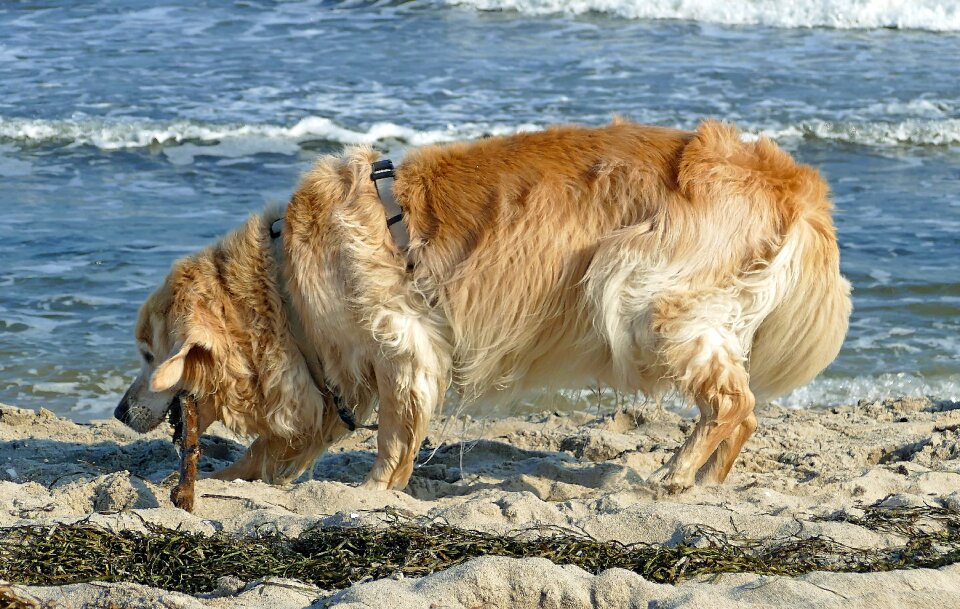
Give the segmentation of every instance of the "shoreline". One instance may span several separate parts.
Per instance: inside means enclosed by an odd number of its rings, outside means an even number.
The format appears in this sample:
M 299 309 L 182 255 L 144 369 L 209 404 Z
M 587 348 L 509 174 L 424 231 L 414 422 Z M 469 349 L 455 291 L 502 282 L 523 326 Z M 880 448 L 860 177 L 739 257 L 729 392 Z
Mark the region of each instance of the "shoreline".
M 356 489 L 373 460 L 374 433 L 355 432 L 318 461 L 310 475 L 284 488 L 253 482 L 198 481 L 195 515 L 172 508 L 167 495 L 176 480 L 177 455 L 164 428 L 141 436 L 112 420 L 78 424 L 46 412 L 0 407 L 0 527 L 12 527 L 84 521 L 117 531 L 142 529 L 147 524 L 209 535 L 219 532 L 244 538 L 266 530 L 290 539 L 315 526 L 383 526 L 383 509 L 497 536 L 536 526 L 579 531 L 598 541 L 673 546 L 684 542 L 691 527 L 708 527 L 724 535 L 772 544 L 778 540 L 827 538 L 848 547 L 876 551 L 904 546 L 904 534 L 856 524 L 866 506 L 901 509 L 930 507 L 960 513 L 960 403 L 919 398 L 901 398 L 828 409 L 793 410 L 772 406 L 758 408 L 759 426 L 724 485 L 698 487 L 679 495 L 667 495 L 642 481 L 668 457 L 692 421 L 650 404 L 609 413 L 538 414 L 485 420 L 435 421 L 406 492 Z M 217 597 L 184 595 L 129 583 L 13 588 L 19 593 L 67 606 L 139 598 L 147 607 L 174 600 L 182 607 L 308 607 L 316 600 L 349 606 L 505 606 L 614 606 L 645 598 L 678 607 L 694 607 L 709 597 L 712 607 L 741 606 L 748 602 L 789 608 L 819 598 L 822 606 L 918 607 L 960 601 L 960 565 L 864 574 L 815 572 L 795 577 L 741 574 L 689 579 L 676 585 L 656 583 L 619 568 L 593 575 L 575 566 L 559 566 L 540 558 L 490 557 L 474 559 L 422 578 L 389 577 L 327 592 L 301 582 L 225 582 Z M 204 437 L 200 474 L 227 464 L 244 450 L 240 440 L 219 427 Z M 841 590 L 846 599 L 821 589 Z

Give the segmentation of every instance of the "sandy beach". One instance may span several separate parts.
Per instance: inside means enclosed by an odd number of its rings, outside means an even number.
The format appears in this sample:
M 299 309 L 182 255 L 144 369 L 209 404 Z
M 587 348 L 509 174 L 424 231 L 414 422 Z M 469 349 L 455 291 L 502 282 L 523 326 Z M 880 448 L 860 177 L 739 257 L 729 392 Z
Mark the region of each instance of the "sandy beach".
M 760 426 L 725 484 L 669 495 L 643 481 L 678 444 L 693 421 L 652 405 L 632 406 L 613 412 L 543 413 L 518 417 L 435 421 L 406 492 L 356 489 L 373 460 L 374 431 L 358 431 L 318 461 L 311 475 L 283 488 L 248 482 L 199 481 L 194 515 L 173 508 L 168 499 L 179 460 L 165 427 L 142 437 L 112 419 L 79 425 L 51 413 L 2 407 L 0 420 L 0 527 L 84 521 L 114 530 L 141 529 L 151 524 L 209 534 L 219 531 L 242 538 L 266 528 L 292 538 L 313 527 L 386 526 L 385 509 L 415 519 L 501 535 L 535 527 L 558 527 L 604 541 L 676 545 L 701 525 L 735 538 L 774 544 L 787 539 L 826 538 L 850 548 L 869 550 L 899 548 L 908 540 L 895 530 L 866 526 L 861 518 L 867 506 L 895 509 L 921 506 L 960 511 L 960 403 L 910 397 L 827 409 L 796 410 L 767 405 L 759 410 Z M 655 583 L 620 568 L 596 573 L 534 557 L 521 559 L 487 556 L 420 578 L 393 577 L 356 583 L 343 590 L 322 590 L 300 581 L 220 579 L 217 590 L 191 595 L 129 583 L 77 584 L 57 587 L 13 586 L 14 595 L 59 607 L 110 606 L 221 607 L 513 607 L 960 607 L 960 565 L 870 573 L 814 572 L 795 577 L 743 573 L 695 577 L 675 585 Z M 219 427 L 205 437 L 201 471 L 208 473 L 240 455 L 244 442 Z

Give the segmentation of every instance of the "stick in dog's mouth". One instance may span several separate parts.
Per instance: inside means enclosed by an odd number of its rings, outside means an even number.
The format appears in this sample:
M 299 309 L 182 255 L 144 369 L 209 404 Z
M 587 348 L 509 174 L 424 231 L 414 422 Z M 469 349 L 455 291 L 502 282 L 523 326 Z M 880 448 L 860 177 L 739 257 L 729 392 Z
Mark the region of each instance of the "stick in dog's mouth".
M 197 406 L 194 397 L 182 391 L 176 397 L 168 413 L 169 421 L 174 427 L 173 442 L 180 445 L 181 451 L 180 475 L 178 483 L 172 490 L 170 496 L 171 500 L 175 506 L 189 512 L 193 510 L 195 495 L 195 486 L 197 475 L 197 466 L 201 452 L 199 440 L 198 417 Z
M 183 417 L 181 399 L 183 392 L 179 392 L 171 403 L 166 415 L 169 425 L 174 428 L 172 439 L 173 443 L 180 448 L 182 444 L 183 432 Z

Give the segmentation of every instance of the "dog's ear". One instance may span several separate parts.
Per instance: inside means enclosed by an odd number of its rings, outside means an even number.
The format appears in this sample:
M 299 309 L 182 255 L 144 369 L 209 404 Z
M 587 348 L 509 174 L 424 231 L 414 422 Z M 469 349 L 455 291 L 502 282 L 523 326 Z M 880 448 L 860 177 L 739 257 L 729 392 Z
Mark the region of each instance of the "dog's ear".
M 248 372 L 238 351 L 233 337 L 244 331 L 237 322 L 227 293 L 220 289 L 217 266 L 210 256 L 202 256 L 195 259 L 184 259 L 176 263 L 169 279 L 173 302 L 166 312 L 166 323 L 174 346 L 152 375 L 150 386 L 154 392 L 168 391 L 179 384 L 196 396 L 210 391 L 226 378 L 236 378 Z
M 174 348 L 173 354 L 160 364 L 154 373 L 151 378 L 151 390 L 155 392 L 161 392 L 169 390 L 179 383 L 183 375 L 185 362 L 190 350 L 196 346 L 193 342 L 184 342 Z
M 192 287 L 187 290 L 181 290 L 187 294 L 180 308 L 175 309 L 177 321 L 170 323 L 179 329 L 174 332 L 179 336 L 166 359 L 157 367 L 151 378 L 151 390 L 155 392 L 167 391 L 182 381 L 186 383 L 198 376 L 196 368 L 209 358 L 202 357 L 219 345 L 226 332 L 222 312 L 218 315 L 215 307 L 210 306 L 202 291 L 197 290 Z

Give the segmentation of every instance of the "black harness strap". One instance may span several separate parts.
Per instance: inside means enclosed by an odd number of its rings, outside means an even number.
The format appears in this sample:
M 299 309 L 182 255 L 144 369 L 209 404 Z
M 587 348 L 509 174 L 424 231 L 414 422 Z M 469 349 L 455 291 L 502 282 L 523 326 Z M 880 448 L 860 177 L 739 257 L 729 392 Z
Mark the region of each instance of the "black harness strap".
M 390 159 L 381 159 L 371 164 L 371 179 L 375 181 L 386 178 L 395 178 L 395 167 Z
M 410 238 L 406 225 L 402 222 L 404 218 L 404 212 L 394 196 L 392 187 L 395 176 L 395 169 L 391 159 L 382 159 L 372 163 L 370 177 L 374 184 L 382 204 L 386 212 L 386 223 L 397 247 L 404 253 L 409 248 Z M 381 180 L 386 181 L 382 188 L 380 184 Z

